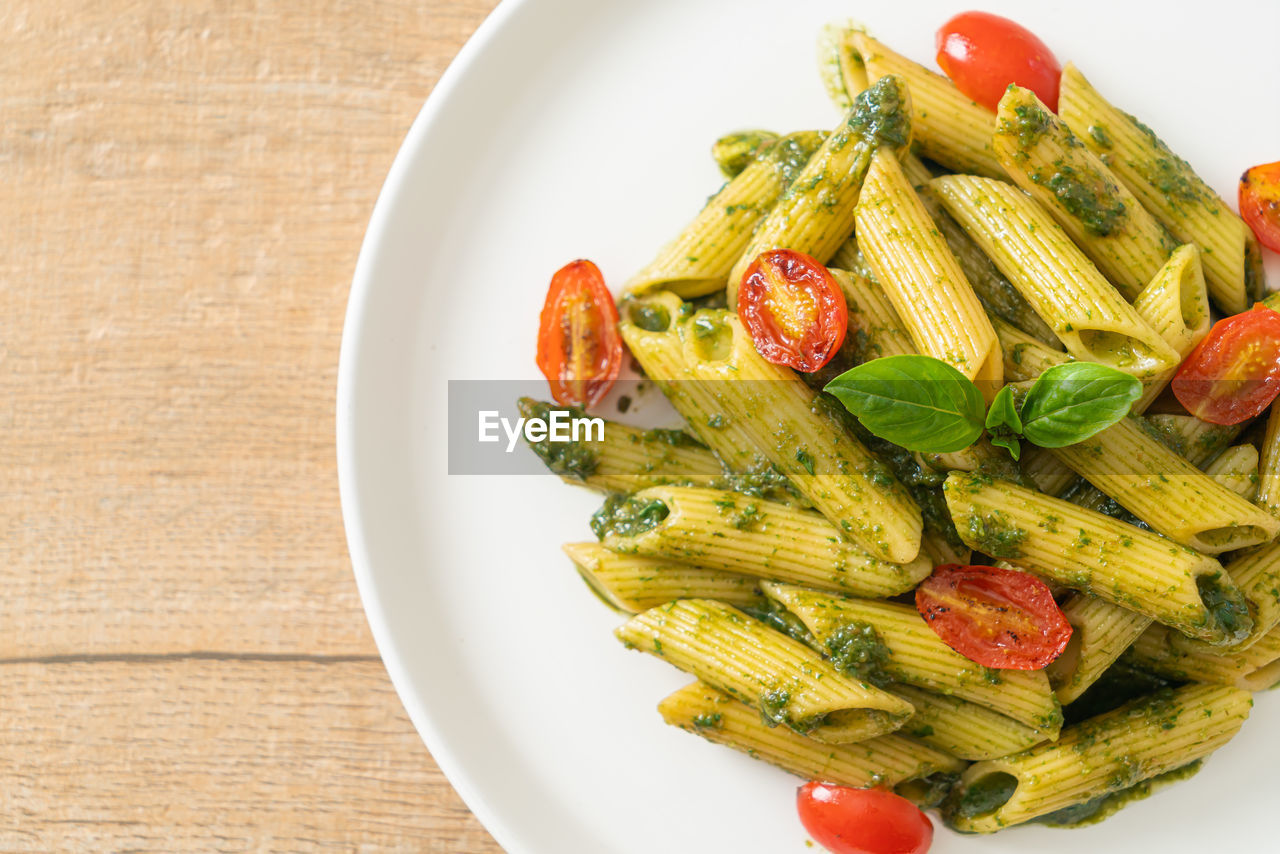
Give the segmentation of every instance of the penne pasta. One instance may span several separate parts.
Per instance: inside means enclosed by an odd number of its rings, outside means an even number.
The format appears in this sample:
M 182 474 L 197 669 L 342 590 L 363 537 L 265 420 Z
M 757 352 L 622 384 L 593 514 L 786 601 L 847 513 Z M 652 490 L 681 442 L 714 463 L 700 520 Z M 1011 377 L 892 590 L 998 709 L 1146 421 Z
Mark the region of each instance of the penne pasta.
M 1032 91 L 1011 85 L 999 103 L 993 146 L 996 156 L 1013 181 L 1040 203 L 1126 299 L 1133 300 L 1162 267 L 1175 247 L 1174 240 L 1124 185 L 1115 178 L 1105 164 L 1076 138 L 1064 122 L 1052 114 Z
M 632 613 L 638 613 L 676 599 L 689 598 L 714 599 L 741 609 L 757 605 L 763 600 L 757 588 L 758 579 L 752 576 L 692 566 L 674 561 L 613 552 L 598 543 L 580 542 L 564 544 L 561 548 L 574 564 L 590 589 L 615 610 Z
M 923 524 L 918 507 L 892 474 L 832 417 L 815 408 L 816 394 L 788 369 L 768 363 L 760 356 L 735 315 L 725 311 L 701 310 L 690 315 L 676 297 L 669 296 L 654 304 L 662 311 L 661 324 L 630 317 L 620 324 L 620 331 L 631 352 L 685 418 L 694 432 L 734 471 L 752 471 L 771 465 L 790 479 L 798 491 L 851 541 L 887 560 L 906 564 L 917 558 Z
M 659 704 L 658 709 L 665 722 L 718 744 L 726 745 L 805 779 L 818 779 L 850 787 L 890 786 L 939 773 L 958 773 L 965 765 L 960 760 L 941 751 L 896 733 L 848 744 L 826 745 L 782 727 L 766 725 L 757 710 L 704 683 L 695 682 L 671 694 Z
M 1249 692 L 1221 686 L 1192 685 L 1131 702 L 1114 711 L 1065 729 L 1057 743 L 1042 745 L 1005 758 L 976 763 L 965 771 L 944 807 L 944 817 L 951 826 L 963 832 L 986 833 L 1026 821 L 1121 790 L 1205 756 L 1233 737 L 1248 716 L 1253 701 Z
M 1057 224 L 1023 192 L 1008 184 L 988 179 L 954 175 L 935 179 L 930 184 L 951 215 L 962 225 L 1061 340 L 1069 353 L 1077 359 L 1099 362 L 1143 378 L 1177 367 L 1177 354 L 1095 269 Z
M 979 475 L 951 473 L 943 489 L 958 532 L 969 547 L 1034 571 L 1069 587 L 1086 592 L 1148 616 L 1183 633 L 1218 645 L 1240 642 L 1252 627 L 1242 593 L 1216 560 L 1139 528 L 1032 490 Z
M 866 683 L 845 677 L 804 644 L 773 630 L 732 607 L 709 600 L 680 600 L 638 614 L 616 631 L 617 637 L 630 647 L 655 655 L 723 692 L 755 707 L 766 720 L 825 743 L 838 744 L 864 740 L 887 734 L 898 728 L 913 713 L 910 704 Z
M 735 177 L 710 199 L 695 218 L 643 268 L 628 281 L 625 290 L 632 294 L 643 294 L 658 290 L 668 290 L 688 299 L 725 289 L 731 270 L 751 240 L 754 232 L 824 140 L 827 134 L 816 132 L 802 132 L 787 136 L 769 145 Z
M 775 579 L 870 596 L 891 596 L 911 589 L 933 570 L 927 555 L 920 555 L 908 564 L 895 563 L 866 553 L 843 539 L 839 530 L 819 514 L 731 492 L 689 487 L 657 487 L 643 490 L 596 515 L 603 545 L 614 552 L 673 561 L 768 579 Z
M 881 666 L 886 679 L 958 698 L 990 709 L 1039 732 L 1043 738 L 1055 738 L 1062 722 L 1061 710 L 1050 689 L 1047 677 L 1040 671 L 994 671 L 976 664 L 945 645 L 913 607 L 890 602 L 850 598 L 784 584 L 767 582 L 760 586 L 765 595 L 781 604 L 804 623 L 818 647 L 837 661 L 853 655 L 854 660 L 867 655 L 868 635 L 883 647 Z
M 778 248 L 794 249 L 809 255 L 825 264 L 853 231 L 855 206 L 864 176 L 875 151 L 882 146 L 895 151 L 906 147 L 910 137 L 910 98 L 904 81 L 890 75 L 858 95 L 851 109 L 799 172 L 757 228 L 729 272 L 726 295 L 730 306 L 737 306 L 737 289 L 748 266 L 763 251 Z
M 1207 554 L 1215 554 L 1270 542 L 1280 531 L 1280 520 L 1219 484 L 1151 435 L 1141 420 L 1131 416 L 1079 443 L 1051 450 L 1058 459 L 1160 533 L 1181 544 Z
M 1110 104 L 1086 79 L 1073 64 L 1068 63 L 1062 72 L 1058 113 L 1077 136 L 1181 243 L 1196 243 L 1203 252 L 1204 271 L 1211 297 L 1227 313 L 1243 312 L 1261 295 L 1263 279 L 1261 259 L 1255 238 L 1241 219 L 1146 125 Z
M 1001 385 L 1002 365 L 996 337 L 982 306 L 892 152 L 881 150 L 873 156 L 856 209 L 856 228 L 860 246 L 873 272 L 904 322 L 917 351 L 947 362 L 979 385 L 990 400 Z
M 976 174 L 1001 179 L 1006 177 L 992 149 L 991 140 L 995 122 L 995 115 L 963 95 L 950 80 L 896 53 L 866 34 L 854 31 L 849 36 L 852 45 L 864 61 L 867 78 L 874 83 L 891 74 L 903 80 L 912 93 L 911 110 L 914 138 L 923 155 L 956 172 Z

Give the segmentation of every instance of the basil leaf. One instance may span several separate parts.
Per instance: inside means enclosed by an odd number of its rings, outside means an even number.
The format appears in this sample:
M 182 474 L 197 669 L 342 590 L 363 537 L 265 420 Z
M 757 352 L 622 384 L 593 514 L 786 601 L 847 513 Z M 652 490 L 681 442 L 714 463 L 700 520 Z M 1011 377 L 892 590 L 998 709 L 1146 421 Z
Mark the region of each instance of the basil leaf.
M 1028 441 L 1045 448 L 1064 447 L 1087 439 L 1119 421 L 1129 413 L 1132 405 L 1142 394 L 1142 386 L 1139 380 L 1116 369 L 1090 362 L 1072 362 L 1051 368 L 1042 374 L 1027 393 L 1020 411 L 1024 436 Z
M 1021 434 L 1023 430 L 1023 425 L 1013 398 L 1013 389 L 1009 386 L 1003 386 L 995 396 L 986 415 L 985 426 L 988 430 L 994 432 L 999 431 L 1017 434 Z
M 1002 447 L 1008 450 L 1013 460 L 1017 462 L 1020 458 L 1020 443 L 1016 435 L 1010 434 L 1004 435 L 993 435 L 990 441 L 993 446 Z
M 825 390 L 835 396 L 874 435 L 912 451 L 943 453 L 961 450 L 969 446 L 981 435 L 984 423 L 984 401 L 976 386 L 955 368 L 939 360 L 919 355 L 900 355 L 872 360 L 843 373 L 826 385 Z
M 1004 385 L 996 395 L 988 409 L 985 424 L 993 445 L 1007 449 L 1015 462 L 1020 459 L 1020 444 L 1017 437 L 1022 433 L 1023 427 L 1013 395 L 1013 388 Z

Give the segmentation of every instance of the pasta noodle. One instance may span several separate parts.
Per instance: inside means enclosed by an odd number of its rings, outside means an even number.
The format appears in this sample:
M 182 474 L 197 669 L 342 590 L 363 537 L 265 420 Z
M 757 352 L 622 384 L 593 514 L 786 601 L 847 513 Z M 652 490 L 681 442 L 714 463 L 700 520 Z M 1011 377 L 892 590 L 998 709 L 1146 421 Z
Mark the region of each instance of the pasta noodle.
M 995 334 L 975 294 L 892 153 L 882 150 L 873 156 L 856 209 L 856 228 L 864 255 L 909 331 L 916 350 L 951 364 L 993 397 L 1001 382 L 1002 368 Z
M 847 743 L 885 735 L 898 728 L 913 712 L 910 704 L 868 684 L 843 676 L 805 645 L 767 627 L 734 608 L 710 600 L 683 599 L 638 614 L 615 632 L 619 639 L 630 646 L 659 657 L 712 686 L 757 708 L 766 719 L 825 743 Z
M 965 766 L 958 758 L 896 733 L 849 744 L 826 745 L 782 727 L 767 727 L 758 711 L 703 683 L 695 682 L 675 692 L 662 701 L 658 708 L 665 722 L 716 743 L 726 745 L 772 764 L 805 779 L 819 779 L 850 787 L 890 786 L 939 773 L 958 773 Z
M 757 579 L 751 576 L 692 566 L 673 561 L 616 553 L 597 543 L 567 543 L 562 547 L 590 588 L 614 609 L 625 612 L 638 613 L 680 598 L 708 598 L 741 608 L 760 604 L 761 596 L 757 588 Z
M 753 233 L 827 136 L 816 132 L 802 132 L 787 136 L 769 146 L 707 202 L 701 211 L 683 231 L 627 283 L 627 292 L 638 294 L 665 289 L 687 298 L 708 294 L 726 288 L 730 272 L 751 239 Z
M 1248 716 L 1253 701 L 1249 692 L 1221 686 L 1192 685 L 1131 703 L 1114 711 L 1064 730 L 1058 742 L 1035 747 L 1005 758 L 976 763 L 965 771 L 943 810 L 949 824 L 962 831 L 981 833 L 1024 822 L 1128 787 L 1207 755 L 1234 735 Z
M 736 306 L 738 286 L 749 264 L 763 250 L 786 248 L 804 252 L 824 264 L 853 231 L 855 203 L 872 156 L 880 146 L 895 150 L 906 147 L 910 134 L 910 98 L 904 81 L 892 76 L 881 79 L 855 99 L 854 106 L 800 171 L 766 217 L 758 225 L 744 251 L 729 272 L 727 288 L 728 305 Z
M 1261 295 L 1263 277 L 1259 250 L 1250 230 L 1194 172 L 1188 164 L 1171 151 L 1150 128 L 1107 102 L 1089 83 L 1073 64 L 1067 63 L 1062 73 L 1058 112 L 1082 142 L 1094 152 L 1157 219 L 1181 242 L 1198 244 L 1204 252 L 1205 274 L 1212 298 L 1228 313 L 1242 312 Z
M 817 394 L 785 368 L 764 361 L 732 312 L 703 309 L 678 322 L 683 304 L 663 303 L 665 325 L 649 323 L 649 330 L 628 319 L 620 325 L 621 335 L 650 378 L 657 382 L 696 433 L 733 471 L 749 471 L 770 464 L 786 475 L 809 502 L 861 548 L 893 562 L 909 563 L 917 557 L 923 525 L 918 507 L 889 471 L 833 419 L 814 410 Z
M 955 175 L 934 179 L 930 184 L 950 213 L 963 226 L 1062 341 L 1068 352 L 1077 359 L 1100 362 L 1143 378 L 1176 367 L 1179 360 L 1172 348 L 1147 324 L 1097 270 L 1054 221 L 1017 188 L 1000 181 Z
M 933 567 L 925 554 L 904 565 L 868 555 L 843 539 L 839 530 L 818 514 L 730 492 L 688 487 L 655 487 L 636 493 L 625 506 L 627 524 L 612 526 L 602 542 L 612 551 L 682 562 L 700 566 L 872 596 L 891 596 L 911 589 L 930 573 Z M 636 523 L 635 517 L 658 519 L 652 522 Z
M 1111 173 L 1099 158 L 1083 146 L 1063 121 L 1055 117 L 1031 91 L 1012 85 L 1000 101 L 993 144 L 997 157 L 1015 183 L 1042 204 L 1064 230 L 1126 298 L 1132 300 L 1158 272 L 1176 245 L 1159 223 Z
M 973 549 L 1022 565 L 1072 588 L 1090 593 L 1151 617 L 1186 634 L 1218 645 L 1239 642 L 1252 628 L 1242 594 L 1217 561 L 1198 552 L 1096 512 L 1009 483 L 971 474 L 951 473 L 943 489 L 960 537 Z
M 859 630 L 861 626 L 871 626 L 885 649 L 884 673 L 889 679 L 981 705 L 1040 732 L 1044 738 L 1055 738 L 1062 721 L 1060 707 L 1050 691 L 1047 677 L 1040 671 L 991 671 L 968 660 L 942 642 L 912 607 L 890 602 L 840 597 L 790 585 L 766 582 L 761 587 L 766 596 L 779 602 L 802 621 L 822 650 L 838 655 L 845 644 L 862 644 L 864 636 Z

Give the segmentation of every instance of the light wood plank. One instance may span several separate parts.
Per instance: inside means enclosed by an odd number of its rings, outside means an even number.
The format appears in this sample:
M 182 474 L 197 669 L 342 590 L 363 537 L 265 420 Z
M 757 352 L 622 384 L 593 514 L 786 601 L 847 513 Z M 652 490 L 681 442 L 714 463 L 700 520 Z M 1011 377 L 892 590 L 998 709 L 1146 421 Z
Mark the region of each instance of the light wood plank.
M 5 120 L 0 149 L 0 343 L 0 584 L 0 658 L 56 654 L 216 650 L 344 654 L 373 652 L 350 573 L 337 498 L 333 435 L 337 355 L 350 275 L 373 201 L 405 131 L 448 61 L 494 3 L 488 0 L 354 2 L 316 0 L 73 3 L 17 0 L 0 4 L 0 98 Z
M 9 851 L 421 851 L 480 854 L 500 852 L 430 762 L 377 661 L 334 663 L 161 660 L 157 661 L 2 665 L 0 711 L 6 733 L 0 755 L 0 850 Z

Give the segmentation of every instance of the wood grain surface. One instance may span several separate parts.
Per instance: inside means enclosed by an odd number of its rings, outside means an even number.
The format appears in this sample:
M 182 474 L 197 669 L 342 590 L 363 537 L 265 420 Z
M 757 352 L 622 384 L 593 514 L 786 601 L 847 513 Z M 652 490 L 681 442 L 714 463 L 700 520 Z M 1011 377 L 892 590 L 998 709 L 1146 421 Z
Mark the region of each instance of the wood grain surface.
M 335 381 L 341 326 L 354 261 L 377 191 L 408 126 L 446 65 L 494 5 L 493 0 L 8 0 L 0 6 L 0 429 L 4 433 L 0 498 L 0 715 L 0 851 L 499 851 L 434 766 L 404 714 L 372 645 L 351 575 L 338 504 L 333 438 Z

